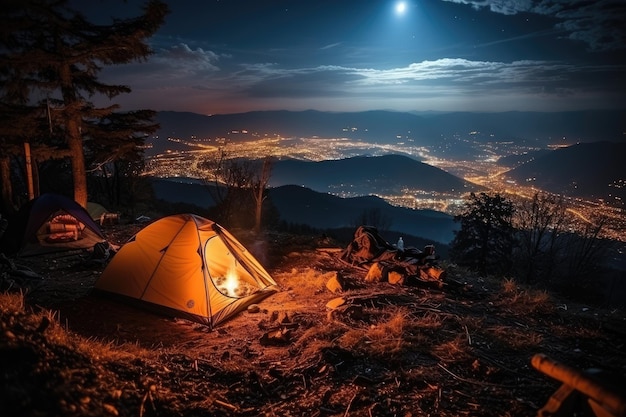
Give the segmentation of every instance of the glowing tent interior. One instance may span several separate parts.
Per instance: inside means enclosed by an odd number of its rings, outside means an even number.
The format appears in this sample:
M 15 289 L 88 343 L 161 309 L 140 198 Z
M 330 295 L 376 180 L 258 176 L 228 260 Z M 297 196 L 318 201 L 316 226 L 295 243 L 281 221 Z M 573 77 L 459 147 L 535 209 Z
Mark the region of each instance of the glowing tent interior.
M 137 301 L 162 313 L 185 318 L 215 327 L 249 306 L 276 292 L 278 288 L 275 281 L 263 267 L 237 239 L 215 222 L 193 214 L 179 214 L 160 219 L 144 228 L 123 245 L 107 266 L 95 284 L 95 290 L 119 295 L 128 300 Z

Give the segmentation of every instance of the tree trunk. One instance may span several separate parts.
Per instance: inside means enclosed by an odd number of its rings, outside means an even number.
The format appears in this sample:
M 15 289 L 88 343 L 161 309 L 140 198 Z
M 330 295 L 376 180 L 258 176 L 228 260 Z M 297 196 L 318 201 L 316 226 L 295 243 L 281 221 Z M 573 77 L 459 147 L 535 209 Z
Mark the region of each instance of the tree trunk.
M 39 162 L 37 159 L 33 159 L 32 164 L 32 174 L 33 188 L 34 196 L 37 197 L 40 195 L 40 185 L 39 166 Z
M 79 130 L 78 125 L 75 120 L 68 120 L 68 145 L 71 157 L 72 173 L 74 189 L 74 200 L 83 207 L 86 208 L 88 199 L 87 188 L 86 170 L 83 149 L 83 142 Z
M 10 175 L 10 158 L 7 156 L 3 156 L 0 160 L 0 175 L 2 183 L 2 211 L 12 214 L 15 210 L 12 197 L 13 192 L 11 180 Z
M 25 161 L 26 171 L 27 185 L 28 195 L 28 199 L 31 200 L 35 197 L 34 192 L 33 182 L 32 167 L 32 159 L 30 146 L 30 142 L 24 142 Z
M 268 157 L 266 157 L 263 162 L 262 169 L 256 185 L 257 187 L 255 191 L 254 197 L 256 205 L 255 208 L 255 219 L 254 230 L 257 235 L 261 229 L 262 214 L 262 210 L 263 202 L 265 198 L 264 193 L 270 178 L 271 174 L 271 159 Z
M 87 183 L 83 144 L 83 140 L 81 134 L 81 125 L 82 121 L 81 108 L 81 103 L 77 96 L 76 91 L 73 85 L 71 71 L 69 63 L 65 63 L 60 69 L 61 85 L 63 100 L 66 110 L 65 120 L 66 126 L 67 144 L 71 160 L 74 194 L 74 200 L 83 207 L 87 208 Z
M 254 231 L 257 235 L 260 231 L 261 227 L 262 215 L 262 209 L 264 188 L 259 188 L 257 191 L 257 195 L 255 199 L 256 204 L 255 211 L 255 218 Z

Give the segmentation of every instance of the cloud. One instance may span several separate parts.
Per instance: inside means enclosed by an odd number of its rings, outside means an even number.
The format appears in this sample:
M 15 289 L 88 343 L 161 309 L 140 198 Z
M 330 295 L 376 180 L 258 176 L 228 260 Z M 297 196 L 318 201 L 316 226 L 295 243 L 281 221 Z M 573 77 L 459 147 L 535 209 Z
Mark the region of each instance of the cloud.
M 384 69 L 360 68 L 341 66 L 321 66 L 302 68 L 285 68 L 273 63 L 254 64 L 246 65 L 228 80 L 213 81 L 208 89 L 218 89 L 221 82 L 237 86 L 236 96 L 243 97 L 273 99 L 303 99 L 329 97 L 382 97 L 388 98 L 433 96 L 437 95 L 486 96 L 496 94 L 512 95 L 522 93 L 538 97 L 546 97 L 552 94 L 561 96 L 566 93 L 574 95 L 587 90 L 590 83 L 600 91 L 616 90 L 609 81 L 612 75 L 626 70 L 623 66 L 618 68 L 611 66 L 584 66 L 552 61 L 524 60 L 510 62 L 492 61 L 476 61 L 460 58 L 443 58 L 413 63 L 407 66 Z
M 245 72 L 250 76 L 258 81 L 249 84 L 245 89 L 245 94 L 255 97 L 287 97 L 291 98 L 324 97 L 340 96 L 346 93 L 347 87 L 362 77 L 352 69 L 338 66 L 323 66 L 293 70 L 270 67 L 258 67 L 250 66 Z
M 133 92 L 152 90 L 164 90 L 171 87 L 191 87 L 215 76 L 221 69 L 218 65 L 220 58 L 225 57 L 201 48 L 191 49 L 187 44 L 181 43 L 167 48 L 156 49 L 154 54 L 145 62 L 139 62 L 105 67 L 102 73 L 102 81 L 114 84 L 129 85 Z
M 337 47 L 341 45 L 341 42 L 337 42 L 335 43 L 331 43 L 333 44 L 326 45 L 320 48 L 321 50 L 325 50 L 330 49 Z
M 461 103 L 474 110 L 480 108 L 494 110 L 557 106 L 556 102 L 561 100 L 560 105 L 573 108 L 583 100 L 584 107 L 615 104 L 625 92 L 623 87 L 615 83 L 626 70 L 626 64 L 618 65 L 583 64 L 543 60 L 521 60 L 509 62 L 493 60 L 473 60 L 462 58 L 445 58 L 415 62 L 405 66 L 376 68 L 341 65 L 325 65 L 298 67 L 288 67 L 275 62 L 239 64 L 235 71 L 217 70 L 218 55 L 184 48 L 170 48 L 159 53 L 159 58 L 144 65 L 144 74 L 120 73 L 117 77 L 132 85 L 133 91 L 132 106 L 143 108 L 153 107 L 158 102 L 166 109 L 177 108 L 210 113 L 287 107 L 295 109 L 317 108 L 325 110 L 383 108 L 413 109 L 439 105 Z M 173 79 L 166 71 L 174 71 L 178 77 Z M 139 104 L 139 96 L 144 96 L 145 103 Z M 163 70 L 156 71 L 159 64 Z
M 519 12 L 530 11 L 533 5 L 533 1 L 529 0 L 442 0 L 445 1 L 462 4 L 470 5 L 477 10 L 484 7 L 489 7 L 490 10 L 494 12 L 508 15 L 512 15 Z
M 549 16 L 561 20 L 556 25 L 556 29 L 565 31 L 569 33 L 568 38 L 586 43 L 592 51 L 608 51 L 626 49 L 626 7 L 623 0 L 600 0 L 596 1 L 580 0 L 441 0 L 444 1 L 469 5 L 476 9 L 487 8 L 493 12 L 508 15 L 513 15 L 524 12 Z
M 176 72 L 183 74 L 202 72 L 213 72 L 220 69 L 216 65 L 220 57 L 215 53 L 211 51 L 206 51 L 201 48 L 193 50 L 186 44 L 180 44 L 172 46 L 168 49 L 159 49 L 151 60 L 152 65 L 163 67 L 168 67 Z

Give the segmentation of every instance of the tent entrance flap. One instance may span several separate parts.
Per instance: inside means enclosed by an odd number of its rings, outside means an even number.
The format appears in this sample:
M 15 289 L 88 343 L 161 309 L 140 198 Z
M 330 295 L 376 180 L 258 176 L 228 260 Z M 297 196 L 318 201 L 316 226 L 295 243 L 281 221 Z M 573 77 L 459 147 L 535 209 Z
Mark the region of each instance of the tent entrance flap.
M 223 240 L 216 236 L 206 241 L 204 256 L 209 276 L 212 282 L 219 292 L 228 297 L 239 298 L 245 297 L 250 295 L 262 288 L 257 280 L 253 277 L 245 266 L 241 259 L 238 259 L 232 251 L 224 244 Z

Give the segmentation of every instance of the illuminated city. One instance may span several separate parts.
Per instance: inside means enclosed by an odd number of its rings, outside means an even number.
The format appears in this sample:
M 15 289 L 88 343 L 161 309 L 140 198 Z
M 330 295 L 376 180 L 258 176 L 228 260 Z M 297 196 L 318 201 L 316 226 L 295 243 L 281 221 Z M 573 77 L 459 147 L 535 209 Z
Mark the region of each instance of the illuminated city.
M 504 178 L 505 168 L 497 164 L 499 158 L 510 155 L 521 155 L 538 149 L 536 145 L 523 146 L 509 140 L 498 141 L 494 137 L 487 141 L 474 140 L 479 132 L 471 132 L 465 137 L 440 138 L 443 145 L 433 146 L 420 146 L 414 138 L 399 135 L 395 144 L 380 144 L 349 138 L 285 137 L 275 134 L 257 134 L 244 131 L 234 131 L 227 137 L 203 139 L 194 136 L 187 140 L 179 138 L 167 138 L 172 145 L 184 145 L 182 150 L 172 150 L 148 156 L 145 175 L 163 178 L 178 178 L 209 179 L 209 173 L 200 168 L 201 162 L 214 159 L 222 149 L 229 158 L 261 159 L 269 156 L 283 159 L 290 158 L 311 161 L 341 159 L 364 155 L 375 156 L 390 154 L 404 154 L 445 171 L 489 190 L 499 192 L 514 200 L 531 198 L 538 190 L 531 185 L 518 184 Z M 565 204 L 575 223 L 582 229 L 594 219 L 601 217 L 608 219 L 604 229 L 604 237 L 625 242 L 626 216 L 623 208 L 612 206 L 601 201 L 593 201 L 563 196 Z M 459 213 L 464 201 L 463 191 L 444 193 L 415 189 L 403 189 L 401 194 L 386 194 L 380 191 L 373 193 L 393 205 L 417 209 L 430 209 L 454 215 Z M 472 159 L 465 160 L 448 156 L 455 145 L 462 142 L 464 147 L 470 147 L 473 151 Z M 343 197 L 356 197 L 349 184 L 337 184 L 325 191 Z M 358 128 L 348 128 L 345 130 L 355 132 Z M 614 186 L 623 186 L 623 182 Z

